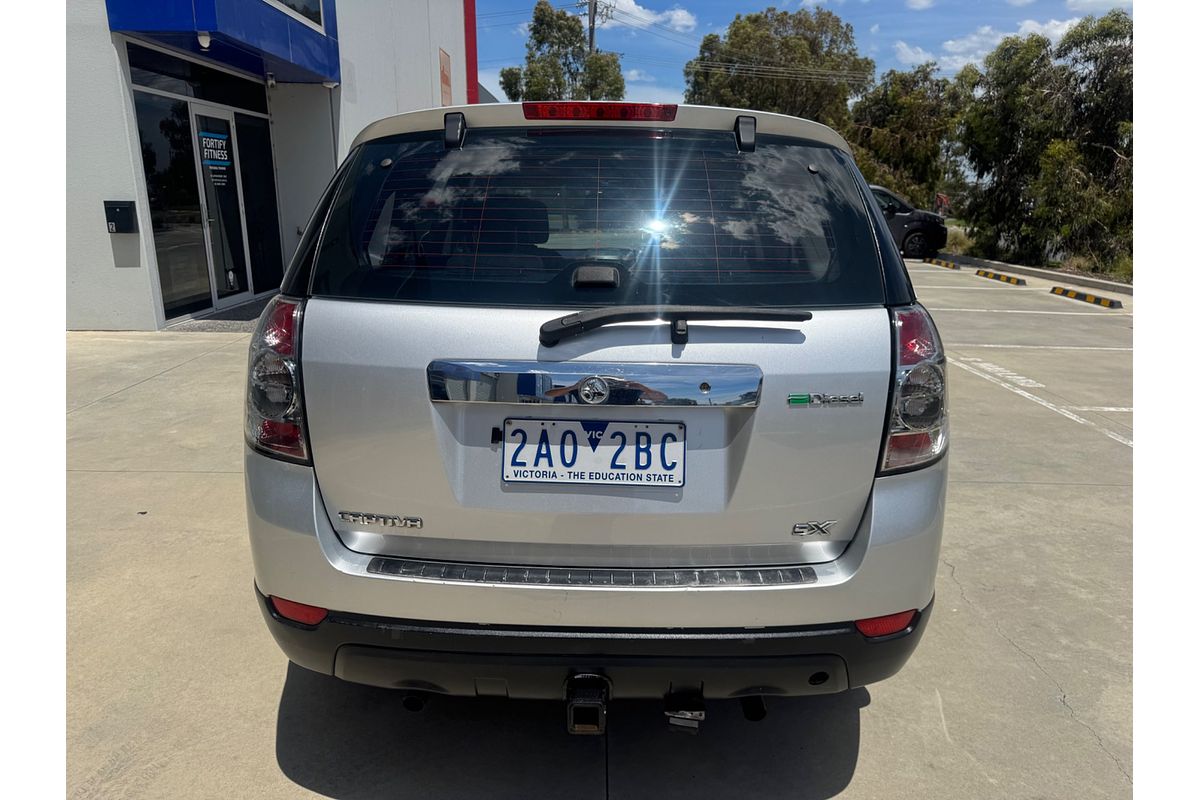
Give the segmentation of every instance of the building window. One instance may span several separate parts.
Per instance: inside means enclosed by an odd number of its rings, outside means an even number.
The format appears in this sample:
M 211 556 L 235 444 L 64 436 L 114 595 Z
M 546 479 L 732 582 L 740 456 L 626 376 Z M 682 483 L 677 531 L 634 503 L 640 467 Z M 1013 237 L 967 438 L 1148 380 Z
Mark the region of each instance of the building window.
M 130 76 L 133 84 L 211 102 L 261 113 L 267 113 L 266 91 L 263 84 L 239 78 L 228 73 L 178 58 L 171 55 L 130 43 L 128 49 Z
M 323 28 L 323 21 L 321 4 L 322 0 L 265 0 L 270 4 L 278 7 L 287 12 L 310 22 L 319 28 Z

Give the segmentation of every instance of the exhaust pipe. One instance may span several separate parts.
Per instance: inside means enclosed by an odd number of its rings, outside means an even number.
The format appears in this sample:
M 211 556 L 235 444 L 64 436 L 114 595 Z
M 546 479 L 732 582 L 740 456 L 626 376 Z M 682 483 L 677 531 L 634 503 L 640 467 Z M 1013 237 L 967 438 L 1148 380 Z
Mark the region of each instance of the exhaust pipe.
M 606 729 L 607 701 L 609 694 L 609 680 L 603 676 L 594 674 L 577 674 L 568 679 L 565 690 L 567 705 L 567 733 L 574 735 L 603 735 Z

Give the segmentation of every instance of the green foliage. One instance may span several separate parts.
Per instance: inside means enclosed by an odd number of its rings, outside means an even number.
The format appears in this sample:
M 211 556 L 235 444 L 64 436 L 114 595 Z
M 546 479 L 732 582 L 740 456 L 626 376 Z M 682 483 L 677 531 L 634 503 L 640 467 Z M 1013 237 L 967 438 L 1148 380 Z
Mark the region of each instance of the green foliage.
M 852 27 L 825 9 L 790 12 L 769 8 L 762 12 L 736 16 L 722 37 L 713 33 L 703 37 L 698 56 L 685 66 L 685 103 L 745 108 L 800 116 L 842 129 L 849 121 L 848 100 L 859 93 L 861 84 L 854 76 L 872 74 L 875 63 L 857 53 Z M 802 73 L 811 77 L 802 81 L 794 78 Z
M 966 212 L 979 254 L 1038 264 L 1070 257 L 1090 263 L 1093 269 L 1109 271 L 1132 261 L 1132 20 L 1126 12 L 1113 11 L 1101 18 L 1087 17 L 1071 28 L 1055 48 L 1042 36 L 1008 37 L 987 57 L 982 71 L 960 76 L 957 82 L 972 95 L 960 118 L 958 134 L 962 154 L 977 180 Z
M 919 205 L 932 208 L 935 195 L 954 174 L 955 169 L 949 137 L 955 128 L 957 117 L 970 95 L 948 79 L 937 77 L 935 63 L 926 63 L 908 71 L 890 71 L 853 105 L 847 138 L 855 148 L 856 159 L 868 180 L 888 187 L 907 195 Z
M 525 67 L 505 67 L 500 73 L 501 88 L 509 100 L 619 100 L 624 98 L 625 86 L 617 54 L 596 52 L 589 55 L 586 35 L 580 18 L 564 10 L 556 10 L 548 0 L 538 0 L 534 8 L 526 48 Z

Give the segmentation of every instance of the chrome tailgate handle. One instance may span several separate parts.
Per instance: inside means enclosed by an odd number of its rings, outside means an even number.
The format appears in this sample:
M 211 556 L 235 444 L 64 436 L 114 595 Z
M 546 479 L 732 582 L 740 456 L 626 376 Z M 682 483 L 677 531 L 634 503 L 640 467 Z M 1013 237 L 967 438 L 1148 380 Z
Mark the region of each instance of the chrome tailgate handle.
M 434 360 L 427 366 L 427 374 L 430 398 L 432 402 L 466 402 L 520 404 L 558 403 L 591 406 L 689 406 L 756 407 L 761 393 L 762 373 L 757 366 L 742 364 L 639 364 L 604 362 L 573 362 Z

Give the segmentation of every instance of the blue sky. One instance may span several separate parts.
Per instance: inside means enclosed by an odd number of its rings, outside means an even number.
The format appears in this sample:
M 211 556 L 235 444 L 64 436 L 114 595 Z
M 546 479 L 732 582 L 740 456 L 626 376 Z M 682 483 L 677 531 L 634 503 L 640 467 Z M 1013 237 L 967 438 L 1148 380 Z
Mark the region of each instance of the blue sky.
M 1006 34 L 1039 32 L 1056 40 L 1072 22 L 1089 14 L 1102 14 L 1114 7 L 1132 8 L 1132 0 L 778 0 L 774 3 L 757 0 L 606 0 L 615 7 L 612 19 L 597 32 L 597 47 L 622 54 L 627 100 L 680 102 L 684 86 L 682 66 L 697 53 L 700 39 L 709 32 L 722 32 L 736 14 L 759 11 L 770 5 L 789 10 L 806 6 L 824 5 L 853 26 L 859 52 L 875 60 L 878 76 L 889 69 L 902 69 L 927 60 L 937 60 L 946 73 L 953 73 L 967 63 L 980 61 Z M 477 14 L 480 81 L 502 101 L 497 72 L 504 66 L 524 64 L 525 25 L 530 18 L 534 0 L 477 0 Z M 574 7 L 572 0 L 550 0 L 557 7 Z

